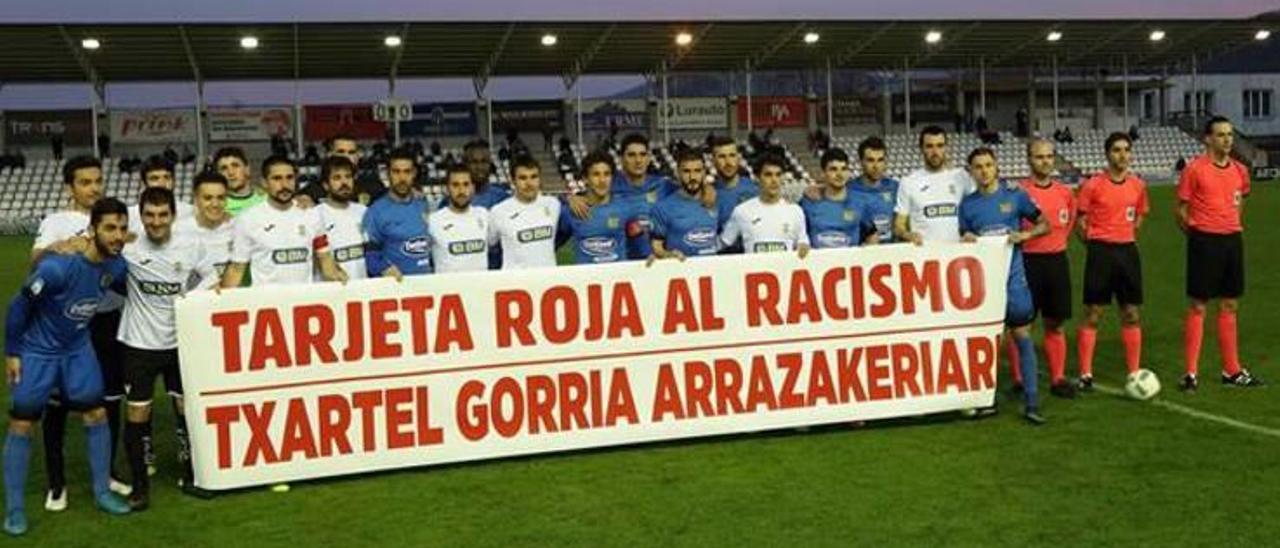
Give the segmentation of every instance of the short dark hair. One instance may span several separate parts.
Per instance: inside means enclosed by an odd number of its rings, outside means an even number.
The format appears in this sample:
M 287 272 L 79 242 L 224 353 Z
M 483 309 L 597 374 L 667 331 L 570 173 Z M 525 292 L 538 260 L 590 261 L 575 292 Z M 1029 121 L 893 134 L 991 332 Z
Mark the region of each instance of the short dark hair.
M 332 156 L 325 159 L 321 167 L 321 172 L 320 179 L 322 183 L 327 182 L 334 171 L 339 171 L 344 170 L 354 175 L 355 171 L 355 166 L 348 158 L 341 156 Z
M 270 155 L 261 162 L 261 174 L 264 178 L 268 175 L 270 167 L 277 165 L 287 165 L 293 168 L 296 174 L 297 170 L 297 166 L 292 160 L 285 156 L 279 155 Z
M 1106 139 L 1104 145 L 1104 153 L 1108 153 L 1114 144 L 1122 140 L 1132 146 L 1132 139 L 1126 132 L 1112 132 Z
M 473 140 L 466 143 L 463 148 L 463 152 L 464 154 L 474 149 L 478 149 L 486 151 L 486 152 L 490 150 L 489 143 L 488 145 L 487 141 L 476 139 L 478 140 Z
M 390 151 L 387 158 L 387 164 L 389 167 L 391 163 L 397 160 L 408 160 L 413 166 L 416 171 L 418 169 L 417 158 L 413 151 L 405 147 L 399 147 Z
M 865 158 L 866 150 L 878 150 L 887 152 L 887 147 L 883 140 L 879 137 L 874 136 L 870 136 L 860 142 L 857 148 L 857 152 L 859 159 Z
M 785 172 L 787 167 L 786 162 L 781 156 L 771 153 L 766 153 L 761 156 L 757 163 L 757 174 L 761 173 L 766 165 L 776 166 Z
M 642 144 L 646 149 L 650 149 L 650 142 L 648 138 L 639 133 L 631 133 L 623 137 L 620 143 L 621 150 L 624 152 L 628 146 L 635 144 Z
M 682 163 L 696 161 L 703 164 L 705 161 L 702 154 L 690 148 L 686 148 L 677 151 L 674 157 L 675 163 L 677 167 Z
M 75 172 L 82 169 L 96 168 L 101 170 L 102 166 L 101 162 L 95 157 L 82 155 L 74 157 L 67 161 L 62 170 L 64 184 L 71 185 L 75 179 Z
M 1219 115 L 1215 115 L 1208 120 L 1203 127 L 1203 131 L 1202 135 L 1207 136 L 1213 134 L 1213 126 L 1222 123 L 1231 124 L 1231 121 L 1227 117 Z
M 603 163 L 608 166 L 611 173 L 616 169 L 611 155 L 606 152 L 597 150 L 584 157 L 581 163 L 581 174 L 585 177 L 594 165 Z
M 820 161 L 820 168 L 825 169 L 831 162 L 849 162 L 849 158 L 846 152 L 839 148 L 832 147 L 827 149 L 822 155 Z
M 923 147 L 925 137 L 931 135 L 940 135 L 944 137 L 944 141 L 945 143 L 946 133 L 942 127 L 935 125 L 925 126 L 920 132 L 918 139 L 918 146 Z
M 470 170 L 464 163 L 458 162 L 453 162 L 448 165 L 446 169 L 445 178 L 446 183 L 454 174 L 466 174 L 470 178 L 471 174 Z M 472 181 L 474 185 L 476 181 Z
M 326 150 L 332 151 L 334 142 L 340 140 L 344 140 L 356 142 L 358 146 L 358 140 L 352 135 L 348 133 L 338 133 L 327 139 L 324 143 Z
M 989 156 L 994 160 L 997 158 L 994 150 L 985 146 L 984 146 L 973 149 L 968 155 L 966 164 L 972 164 L 975 159 L 981 156 Z
M 127 207 L 123 202 L 113 197 L 104 197 L 95 202 L 90 213 L 90 225 L 95 227 L 99 225 L 103 217 L 107 215 L 123 215 L 127 218 L 128 214 Z
M 732 145 L 736 147 L 737 143 L 731 137 L 717 135 L 712 137 L 706 142 L 713 153 L 715 148 Z
M 141 217 L 145 205 L 168 205 L 170 212 L 176 215 L 176 203 L 174 195 L 172 191 L 168 189 L 160 187 L 150 187 L 142 191 L 139 200 L 138 210 Z
M 517 168 L 532 169 L 540 173 L 541 167 L 537 160 L 531 156 L 526 154 L 521 154 L 514 158 L 510 162 L 510 176 L 514 179 Z
M 243 163 L 248 164 L 248 160 L 246 154 L 240 147 L 231 146 L 227 147 L 219 148 L 215 153 L 213 157 L 213 165 L 216 166 L 219 161 L 224 158 L 230 157 L 239 159 Z
M 148 173 L 160 170 L 167 171 L 171 176 L 175 175 L 175 170 L 173 164 L 160 155 L 152 155 L 143 163 L 139 172 L 145 178 Z
M 206 169 L 196 174 L 193 180 L 192 188 L 193 192 L 198 192 L 200 186 L 204 184 L 216 184 L 225 187 L 229 185 L 226 178 L 218 172 L 211 169 Z

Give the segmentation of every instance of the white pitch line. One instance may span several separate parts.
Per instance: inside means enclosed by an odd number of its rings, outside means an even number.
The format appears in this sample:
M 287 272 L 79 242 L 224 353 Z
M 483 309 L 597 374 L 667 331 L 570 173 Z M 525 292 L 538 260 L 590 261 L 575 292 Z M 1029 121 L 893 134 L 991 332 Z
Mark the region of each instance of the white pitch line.
M 1247 431 L 1272 437 L 1280 438 L 1280 429 L 1275 429 L 1249 423 L 1228 417 L 1199 410 L 1194 408 L 1156 398 L 1143 402 L 1148 404 L 1188 416 L 1217 423 Z M 1128 397 L 1126 392 L 1120 389 L 1095 382 L 1095 386 L 1099 391 L 1113 395 Z

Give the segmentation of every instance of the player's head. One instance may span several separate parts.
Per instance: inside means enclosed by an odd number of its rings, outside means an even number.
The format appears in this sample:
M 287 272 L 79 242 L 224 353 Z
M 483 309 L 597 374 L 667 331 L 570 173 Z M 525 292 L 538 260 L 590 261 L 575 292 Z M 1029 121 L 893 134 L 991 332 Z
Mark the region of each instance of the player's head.
M 488 183 L 492 173 L 492 165 L 491 153 L 488 144 L 483 141 L 477 140 L 469 141 L 464 147 L 463 152 L 463 160 L 466 166 L 471 170 L 473 182 L 477 185 L 481 186 Z
M 282 206 L 290 204 L 296 193 L 296 186 L 297 172 L 296 165 L 287 157 L 276 155 L 272 155 L 263 160 L 261 167 L 262 175 L 269 199 Z
M 470 169 L 465 165 L 458 162 L 449 166 L 446 175 L 446 188 L 450 205 L 457 209 L 465 209 L 471 204 L 475 191 L 475 187 Z
M 1114 172 L 1123 172 L 1128 170 L 1131 164 L 1132 150 L 1132 141 L 1129 135 L 1124 132 L 1114 132 L 1109 135 L 1105 141 L 1104 148 L 1110 170 Z
M 388 157 L 387 167 L 389 183 L 388 189 L 401 199 L 409 197 L 412 193 L 418 174 L 418 168 L 415 155 L 409 149 L 401 147 L 392 150 Z
M 142 192 L 139 201 L 138 211 L 148 239 L 155 243 L 162 243 L 168 240 L 172 232 L 172 227 L 176 213 L 176 205 L 173 192 L 167 188 L 159 187 L 149 187 Z
M 822 155 L 820 161 L 824 176 L 823 181 L 830 188 L 837 190 L 843 189 L 847 184 L 850 177 L 850 171 L 849 158 L 847 154 L 844 150 L 833 147 L 827 149 Z
M 887 146 L 880 137 L 870 136 L 858 144 L 858 154 L 863 179 L 869 183 L 876 183 L 883 179 L 887 171 Z
M 706 165 L 701 154 L 691 149 L 683 149 L 676 154 L 675 158 L 677 175 L 680 181 L 681 186 L 686 193 L 695 196 L 700 195 L 706 179 Z
M 329 157 L 344 157 L 354 165 L 358 165 L 360 160 L 360 152 L 357 140 L 352 136 L 348 134 L 339 134 L 332 137 L 327 141 L 326 146 Z
M 322 164 L 321 175 L 325 191 L 330 199 L 341 204 L 349 203 L 355 198 L 354 181 L 355 166 L 347 157 L 335 155 L 326 158 Z
M 1027 160 L 1034 178 L 1041 180 L 1049 179 L 1056 167 L 1056 154 L 1053 142 L 1047 139 L 1037 137 L 1029 140 L 1027 144 Z
M 1213 153 L 1223 155 L 1228 155 L 1233 148 L 1234 140 L 1234 133 L 1233 126 L 1228 118 L 1221 116 L 1215 116 L 1206 122 L 1203 129 L 1202 138 L 1207 148 Z
M 221 223 L 226 217 L 227 181 L 225 177 L 216 171 L 206 170 L 197 174 L 193 181 L 193 191 L 197 217 L 205 222 L 216 224 Z
M 967 160 L 970 173 L 973 179 L 981 186 L 987 187 L 998 183 L 998 172 L 996 158 L 994 150 L 984 146 L 975 149 L 969 153 Z
M 612 157 L 605 151 L 595 151 L 585 157 L 582 162 L 582 176 L 586 184 L 587 191 L 597 199 L 605 199 L 609 197 L 613 178 L 614 168 Z M 624 157 L 624 164 L 628 161 Z
M 650 161 L 650 144 L 648 138 L 638 133 L 632 133 L 625 136 L 621 142 L 622 170 L 631 178 L 638 179 L 646 174 Z
M 512 160 L 510 166 L 510 175 L 516 198 L 523 202 L 530 202 L 536 199 L 540 191 L 540 164 L 532 157 L 528 155 L 520 155 Z
M 175 175 L 174 166 L 167 160 L 163 157 L 158 155 L 152 155 L 145 161 L 140 170 L 142 177 L 144 188 L 157 187 L 162 187 L 171 190 L 175 189 Z
M 779 156 L 774 154 L 764 154 L 758 162 L 756 173 L 759 185 L 760 197 L 767 202 L 772 202 L 778 199 L 781 195 L 783 175 L 786 167 L 785 161 Z
M 102 257 L 119 255 L 123 248 L 128 230 L 128 213 L 126 205 L 116 198 L 108 197 L 99 200 L 92 205 L 90 212 L 90 218 L 89 235 L 93 238 L 96 250 Z
M 77 156 L 67 161 L 62 170 L 63 182 L 67 186 L 74 204 L 80 210 L 90 210 L 96 202 L 101 199 L 103 190 L 103 174 L 101 162 L 96 158 L 89 156 Z
M 730 179 L 738 176 L 740 170 L 741 158 L 737 143 L 732 139 L 726 136 L 714 136 L 708 144 L 712 154 L 714 166 L 718 176 L 722 179 Z
M 226 178 L 229 192 L 242 193 L 250 183 L 250 170 L 247 157 L 242 149 L 238 147 L 224 147 L 216 151 L 213 160 L 213 164 L 216 170 Z
M 931 125 L 922 129 L 919 135 L 918 142 L 927 170 L 936 171 L 942 169 L 947 161 L 947 137 L 944 129 L 938 126 Z

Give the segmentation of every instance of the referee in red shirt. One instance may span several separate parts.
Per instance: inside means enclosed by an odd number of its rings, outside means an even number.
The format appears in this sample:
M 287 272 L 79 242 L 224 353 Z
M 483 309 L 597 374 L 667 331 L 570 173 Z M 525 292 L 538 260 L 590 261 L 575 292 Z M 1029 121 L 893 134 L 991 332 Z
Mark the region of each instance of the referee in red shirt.
M 1186 373 L 1179 386 L 1185 392 L 1198 389 L 1198 364 L 1203 334 L 1203 321 L 1209 301 L 1218 300 L 1217 332 L 1222 364 L 1222 384 L 1250 388 L 1263 383 L 1240 365 L 1238 353 L 1237 319 L 1238 301 L 1244 290 L 1244 254 L 1241 219 L 1244 197 L 1250 193 L 1250 178 L 1247 168 L 1230 157 L 1233 144 L 1233 127 L 1228 119 L 1218 116 L 1209 120 L 1204 127 L 1203 138 L 1207 152 L 1188 163 L 1178 182 L 1176 220 L 1187 237 L 1186 293 L 1190 300 L 1184 331 Z
M 1087 243 L 1084 288 L 1085 320 L 1078 330 L 1078 346 L 1080 365 L 1079 388 L 1086 391 L 1093 389 L 1092 365 L 1097 333 L 1097 325 L 1105 309 L 1114 299 L 1121 308 L 1121 336 L 1125 349 L 1125 361 L 1130 376 L 1138 371 L 1141 361 L 1142 333 L 1139 321 L 1139 308 L 1143 301 L 1142 267 L 1136 240 L 1136 233 L 1149 209 L 1145 182 L 1130 171 L 1132 148 L 1131 138 L 1125 133 L 1115 132 L 1105 140 L 1108 168 L 1082 183 L 1078 197 L 1078 229 Z

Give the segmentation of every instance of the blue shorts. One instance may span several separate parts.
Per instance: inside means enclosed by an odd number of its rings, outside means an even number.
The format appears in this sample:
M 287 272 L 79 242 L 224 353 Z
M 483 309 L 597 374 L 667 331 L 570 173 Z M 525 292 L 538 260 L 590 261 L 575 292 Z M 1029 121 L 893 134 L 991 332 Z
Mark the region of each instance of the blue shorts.
M 21 357 L 21 380 L 11 388 L 11 417 L 32 421 L 39 419 L 54 390 L 60 392 L 62 401 L 72 410 L 83 411 L 102 406 L 103 395 L 103 379 L 101 370 L 91 345 L 86 344 L 82 347 L 59 356 L 31 353 L 24 353 Z
M 1035 318 L 1035 308 L 1030 289 L 1024 278 L 1016 280 L 1011 279 L 1007 286 L 1007 297 L 1005 323 L 1007 327 L 1016 328 L 1031 324 Z

